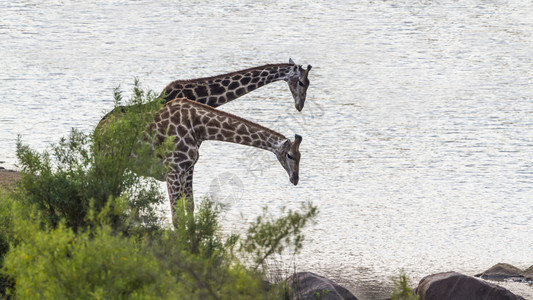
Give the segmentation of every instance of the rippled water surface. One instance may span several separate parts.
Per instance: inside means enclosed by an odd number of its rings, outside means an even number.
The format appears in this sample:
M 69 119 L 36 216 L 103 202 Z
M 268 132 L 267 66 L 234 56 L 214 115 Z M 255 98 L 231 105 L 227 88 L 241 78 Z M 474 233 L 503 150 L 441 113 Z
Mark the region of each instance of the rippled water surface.
M 112 89 L 117 86 L 129 93 L 134 77 L 138 77 L 145 87 L 159 91 L 172 80 L 203 77 L 269 63 L 287 62 L 290 56 L 299 64 L 312 64 L 307 104 L 301 114 L 295 110 L 286 84 L 278 81 L 219 108 L 262 124 L 291 137 L 295 133 L 303 135 L 300 184 L 294 188 L 272 154 L 233 144 L 205 142 L 195 172 L 195 197 L 213 194 L 232 205 L 224 218 L 224 230 L 240 230 L 244 227 L 241 215 L 250 220 L 266 205 L 276 212 L 280 206 L 298 207 L 301 201 L 311 200 L 321 209 L 318 222 L 306 231 L 307 240 L 302 254 L 296 257 L 297 267 L 333 277 L 364 299 L 381 297 L 389 292 L 390 277 L 404 270 L 415 282 L 428 273 L 452 270 L 473 274 L 501 261 L 523 268 L 533 264 L 533 64 L 533 4 L 530 0 L 504 1 L 241 1 L 224 2 L 180 1 L 0 1 L 0 162 L 10 169 L 15 163 L 15 142 L 17 134 L 38 150 L 66 135 L 72 126 L 89 132 L 112 105 Z M 243 184 L 239 189 L 227 185 L 215 190 L 218 180 L 230 177 Z

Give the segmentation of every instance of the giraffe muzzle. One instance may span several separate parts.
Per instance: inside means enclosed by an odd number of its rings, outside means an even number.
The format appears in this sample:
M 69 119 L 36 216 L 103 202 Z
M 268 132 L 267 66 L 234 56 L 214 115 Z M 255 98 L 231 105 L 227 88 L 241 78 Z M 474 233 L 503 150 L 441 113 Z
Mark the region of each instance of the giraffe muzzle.
M 299 176 L 297 174 L 293 174 L 290 178 L 290 181 L 293 185 L 297 185 L 299 180 Z

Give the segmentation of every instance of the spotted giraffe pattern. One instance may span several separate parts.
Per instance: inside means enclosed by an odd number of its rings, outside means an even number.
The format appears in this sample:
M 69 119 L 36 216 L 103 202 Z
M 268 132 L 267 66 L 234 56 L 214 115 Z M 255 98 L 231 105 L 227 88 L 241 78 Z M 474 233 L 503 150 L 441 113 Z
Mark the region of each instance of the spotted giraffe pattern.
M 299 146 L 302 140 L 301 136 L 296 135 L 294 142 L 281 134 L 255 123 L 205 105 L 185 99 L 175 99 L 165 105 L 161 111 L 157 114 L 149 131 L 152 141 L 156 145 L 163 142 L 168 135 L 174 137 L 174 148 L 162 161 L 169 166 L 170 170 L 166 177 L 167 186 L 173 217 L 176 200 L 183 196 L 187 201 L 187 211 L 194 211 L 194 203 L 192 186 L 189 182 L 189 170 L 193 168 L 199 157 L 199 147 L 203 141 L 212 140 L 230 142 L 259 148 L 273 152 L 282 166 L 288 173 L 291 183 L 297 185 L 299 178 L 299 165 L 300 157 Z
M 311 69 L 309 64 L 306 70 L 291 60 L 288 64 L 271 64 L 238 71 L 226 74 L 211 77 L 188 80 L 178 80 L 173 82 L 166 86 L 160 96 L 166 102 L 176 98 L 186 98 L 190 100 L 208 105 L 213 107 L 217 107 L 231 101 L 265 85 L 281 80 L 287 81 L 295 102 L 295 107 L 299 112 L 303 109 L 306 97 L 306 92 L 310 84 L 308 74 Z

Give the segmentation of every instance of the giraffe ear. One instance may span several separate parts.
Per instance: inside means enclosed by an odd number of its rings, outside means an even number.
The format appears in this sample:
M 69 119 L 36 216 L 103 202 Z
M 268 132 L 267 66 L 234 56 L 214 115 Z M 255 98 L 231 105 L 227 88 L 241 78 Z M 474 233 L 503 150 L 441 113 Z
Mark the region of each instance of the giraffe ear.
M 289 64 L 295 65 L 295 62 L 291 59 L 293 58 L 289 58 Z

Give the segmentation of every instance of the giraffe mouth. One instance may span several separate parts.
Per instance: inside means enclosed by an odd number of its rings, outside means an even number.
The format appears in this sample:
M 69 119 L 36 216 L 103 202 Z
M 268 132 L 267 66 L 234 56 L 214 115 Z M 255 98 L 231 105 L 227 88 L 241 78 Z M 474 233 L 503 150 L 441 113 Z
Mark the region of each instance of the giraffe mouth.
M 293 185 L 297 185 L 299 180 L 299 176 L 295 174 L 290 177 L 290 181 Z

